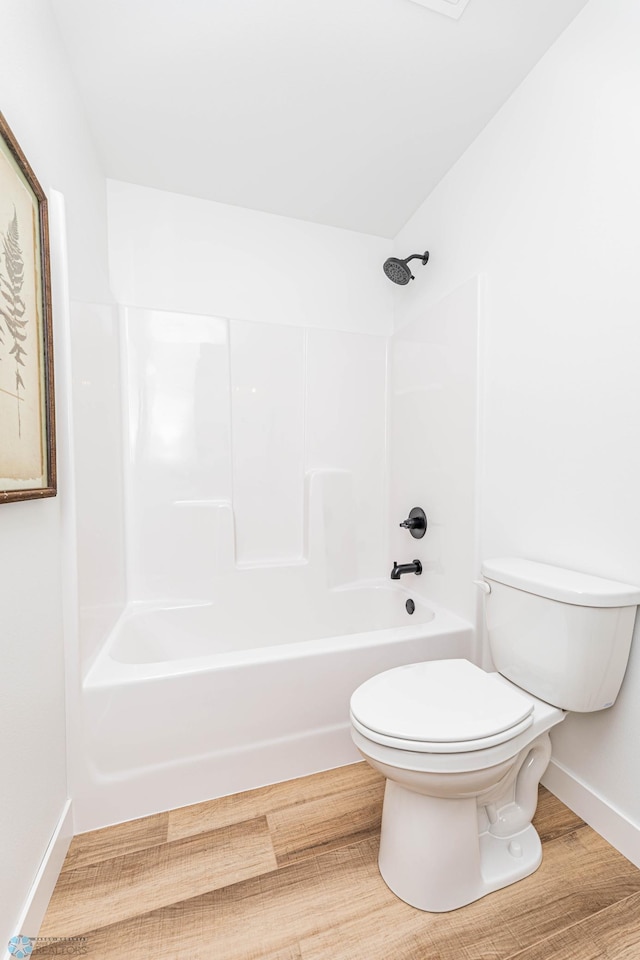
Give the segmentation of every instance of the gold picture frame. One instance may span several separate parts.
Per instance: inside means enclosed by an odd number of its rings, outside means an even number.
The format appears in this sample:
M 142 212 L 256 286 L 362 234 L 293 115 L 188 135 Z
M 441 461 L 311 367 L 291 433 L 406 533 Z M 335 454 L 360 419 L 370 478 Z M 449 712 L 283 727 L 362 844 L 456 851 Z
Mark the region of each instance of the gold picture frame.
M 0 503 L 56 496 L 57 492 L 51 298 L 48 216 L 46 196 L 4 117 L 0 112 Z

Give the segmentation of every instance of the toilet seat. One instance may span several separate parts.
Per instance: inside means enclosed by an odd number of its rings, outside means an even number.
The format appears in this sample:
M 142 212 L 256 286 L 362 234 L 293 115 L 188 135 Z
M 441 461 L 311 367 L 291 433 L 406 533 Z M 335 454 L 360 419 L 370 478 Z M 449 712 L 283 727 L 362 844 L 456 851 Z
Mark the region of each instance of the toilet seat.
M 421 753 L 434 753 L 447 754 L 473 752 L 478 751 L 510 741 L 528 729 L 532 723 L 531 715 L 513 727 L 491 737 L 479 738 L 469 741 L 455 741 L 443 742 L 420 740 L 412 740 L 385 735 L 371 730 L 357 720 L 352 712 L 350 718 L 353 727 L 366 738 L 382 745 L 392 747 L 396 749 Z
M 351 700 L 351 718 L 354 728 L 364 737 L 380 744 L 412 752 L 449 754 L 482 750 L 512 740 L 530 727 L 533 721 L 534 699 L 499 676 L 486 673 L 466 660 L 442 660 L 413 664 L 389 670 L 368 680 L 355 691 Z

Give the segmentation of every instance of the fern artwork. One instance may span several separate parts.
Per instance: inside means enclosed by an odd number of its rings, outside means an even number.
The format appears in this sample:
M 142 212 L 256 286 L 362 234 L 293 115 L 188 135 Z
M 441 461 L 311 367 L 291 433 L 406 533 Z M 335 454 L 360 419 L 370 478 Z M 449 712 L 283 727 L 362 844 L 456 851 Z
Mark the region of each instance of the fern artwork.
M 46 196 L 2 115 L 0 113 L 0 503 L 52 496 L 56 493 L 52 338 Z
M 20 368 L 25 368 L 26 351 L 25 344 L 27 337 L 26 328 L 29 321 L 24 300 L 21 295 L 24 282 L 24 262 L 19 243 L 19 228 L 17 214 L 14 207 L 14 215 L 2 237 L 3 255 L 3 262 L 0 268 L 0 320 L 4 323 L 8 341 L 8 354 L 15 362 L 15 390 L 18 437 L 21 438 L 21 428 L 20 405 L 22 398 L 19 391 L 26 389 Z M 3 352 L 0 345 L 0 358 Z

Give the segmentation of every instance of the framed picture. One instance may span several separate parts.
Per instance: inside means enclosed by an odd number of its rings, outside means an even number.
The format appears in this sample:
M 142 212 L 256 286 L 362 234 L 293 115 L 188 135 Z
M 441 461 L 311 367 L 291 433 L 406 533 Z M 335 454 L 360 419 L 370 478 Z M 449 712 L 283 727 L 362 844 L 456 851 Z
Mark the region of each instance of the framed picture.
M 56 496 L 55 425 L 48 217 L 46 197 L 26 158 L 1 113 L 0 116 L 0 503 Z

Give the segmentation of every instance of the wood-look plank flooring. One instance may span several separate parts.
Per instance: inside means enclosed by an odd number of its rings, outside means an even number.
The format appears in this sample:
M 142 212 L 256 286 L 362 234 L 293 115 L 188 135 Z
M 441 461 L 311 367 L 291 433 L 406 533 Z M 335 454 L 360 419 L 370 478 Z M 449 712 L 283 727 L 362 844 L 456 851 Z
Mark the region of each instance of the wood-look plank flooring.
M 449 914 L 427 914 L 407 906 L 389 891 L 377 871 L 377 851 L 384 782 L 366 763 L 352 765 L 74 837 L 40 932 L 41 937 L 83 937 L 68 945 L 92 960 L 178 960 L 183 957 L 192 960 L 640 960 L 640 871 L 542 787 L 535 824 L 543 842 L 543 864 L 532 876 Z M 38 942 L 34 954 L 41 960 L 60 955 L 60 943 Z

